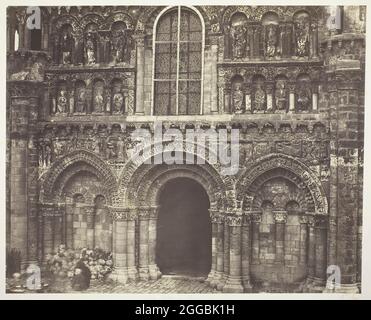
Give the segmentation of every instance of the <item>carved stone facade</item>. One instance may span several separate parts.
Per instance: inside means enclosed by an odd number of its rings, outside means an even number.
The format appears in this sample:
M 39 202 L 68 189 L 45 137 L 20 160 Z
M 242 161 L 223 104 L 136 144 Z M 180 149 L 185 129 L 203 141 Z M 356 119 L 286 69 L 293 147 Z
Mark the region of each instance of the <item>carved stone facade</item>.
M 34 35 L 26 28 L 26 13 L 23 7 L 8 7 L 7 63 L 7 246 L 21 251 L 23 265 L 37 261 L 41 266 L 47 253 L 52 253 L 61 242 L 72 248 L 98 246 L 113 253 L 115 266 L 113 277 L 120 281 L 156 279 L 161 276 L 156 250 L 161 212 L 161 192 L 167 183 L 179 177 L 193 180 L 203 187 L 209 200 L 210 248 L 211 265 L 207 279 L 210 285 L 224 292 L 280 291 L 285 292 L 322 292 L 326 285 L 326 270 L 329 265 L 338 265 L 341 271 L 341 291 L 359 292 L 361 280 L 361 246 L 365 44 L 364 7 L 338 7 L 344 19 L 334 27 L 326 23 L 334 9 L 329 7 L 265 6 L 129 7 L 41 7 L 42 25 L 41 50 L 30 50 Z M 240 129 L 239 168 L 235 176 L 222 175 L 220 163 L 148 165 L 145 158 L 134 159 L 130 156 L 136 145 L 130 135 L 135 129 L 142 128 L 154 133 L 154 120 L 162 120 L 163 129 L 176 128 L 183 133 L 190 129 Z M 193 146 L 185 153 L 203 158 Z M 158 149 L 152 147 L 149 158 L 156 156 Z

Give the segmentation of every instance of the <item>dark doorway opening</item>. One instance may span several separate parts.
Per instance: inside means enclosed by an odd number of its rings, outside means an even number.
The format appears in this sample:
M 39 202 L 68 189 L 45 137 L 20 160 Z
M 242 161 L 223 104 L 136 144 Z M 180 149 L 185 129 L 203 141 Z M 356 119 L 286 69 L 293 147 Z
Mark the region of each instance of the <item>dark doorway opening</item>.
M 177 178 L 168 182 L 164 187 L 160 195 L 160 209 L 157 226 L 157 237 L 156 256 L 157 264 L 163 274 L 172 274 L 192 276 L 207 276 L 211 268 L 211 223 L 208 210 L 210 205 L 207 193 L 200 184 L 191 179 L 185 178 Z
M 35 50 L 40 51 L 41 49 L 41 40 L 42 42 L 41 35 L 42 37 L 41 29 L 32 29 L 31 32 L 31 50 Z

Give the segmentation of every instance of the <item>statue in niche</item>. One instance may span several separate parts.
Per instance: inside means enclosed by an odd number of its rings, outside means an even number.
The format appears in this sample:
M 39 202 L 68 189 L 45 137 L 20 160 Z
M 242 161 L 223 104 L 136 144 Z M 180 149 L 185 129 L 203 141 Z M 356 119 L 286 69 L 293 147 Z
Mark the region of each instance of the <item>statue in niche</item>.
M 308 17 L 304 16 L 296 20 L 295 25 L 295 33 L 296 51 L 298 56 L 300 57 L 304 57 L 309 55 L 309 33 L 310 25 L 308 19 Z
M 130 41 L 127 32 L 127 30 L 122 26 L 114 28 L 113 27 L 111 38 L 111 53 L 113 62 L 118 63 L 120 63 L 128 60 L 129 47 Z
M 237 25 L 231 27 L 232 47 L 232 52 L 233 58 L 243 58 L 245 55 L 247 48 L 247 28 L 243 25 Z
M 86 64 L 91 65 L 96 63 L 96 45 L 97 43 L 96 38 L 96 34 L 91 31 L 88 31 L 85 36 L 84 51 L 85 60 Z
M 115 83 L 113 88 L 112 107 L 112 113 L 120 114 L 124 113 L 125 109 L 125 101 L 124 96 L 121 89 L 121 84 L 119 83 Z
M 254 101 L 255 107 L 254 112 L 261 113 L 265 111 L 266 95 L 264 89 L 261 87 L 263 87 L 262 83 L 257 83 L 257 85 L 254 97 Z
M 237 113 L 242 113 L 243 111 L 244 94 L 242 90 L 242 84 L 239 82 L 238 82 L 234 84 L 234 86 L 232 96 L 232 100 L 234 112 Z
M 67 91 L 65 87 L 63 87 L 58 91 L 57 101 L 56 114 L 65 113 L 68 111 L 68 102 Z
M 284 80 L 277 80 L 276 84 L 275 93 L 275 101 L 276 111 L 279 112 L 283 112 L 287 110 L 287 91 L 286 84 Z
M 60 41 L 61 54 L 61 58 L 62 64 L 71 64 L 72 62 L 72 56 L 74 45 L 74 40 L 69 30 L 67 29 L 63 29 Z
M 113 140 L 107 142 L 107 158 L 110 159 L 116 159 L 118 156 L 118 150 L 117 141 Z
M 102 84 L 98 83 L 95 87 L 94 90 L 94 94 L 93 107 L 95 112 L 103 112 L 104 110 L 104 88 Z
M 118 153 L 118 158 L 124 161 L 126 160 L 127 156 L 125 141 L 125 138 L 121 137 L 119 137 L 119 139 L 117 143 Z
M 45 147 L 44 152 L 44 162 L 45 166 L 47 166 L 51 165 L 52 159 L 52 151 L 50 145 L 47 144 Z
M 277 50 L 278 45 L 277 36 L 277 30 L 275 25 L 271 24 L 269 25 L 267 25 L 266 34 L 267 39 L 266 44 L 266 56 L 269 57 L 273 57 L 278 53 Z
M 76 89 L 76 107 L 75 112 L 80 113 L 85 113 L 86 111 L 86 94 L 85 87 L 81 86 Z
M 297 93 L 297 107 L 298 111 L 309 111 L 310 107 L 311 99 L 311 91 L 308 83 L 301 83 L 299 86 Z
M 44 165 L 44 149 L 45 147 L 43 142 L 40 142 L 38 146 L 38 163 L 39 167 L 43 167 Z

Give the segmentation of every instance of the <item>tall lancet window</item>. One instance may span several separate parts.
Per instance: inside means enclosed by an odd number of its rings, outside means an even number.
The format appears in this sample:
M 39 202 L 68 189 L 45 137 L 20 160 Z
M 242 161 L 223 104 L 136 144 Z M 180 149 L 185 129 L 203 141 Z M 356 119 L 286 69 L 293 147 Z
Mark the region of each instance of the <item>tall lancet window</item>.
M 193 115 L 202 113 L 202 81 L 203 59 L 204 27 L 199 13 L 189 7 L 178 6 L 169 9 L 162 13 L 155 24 L 154 53 L 154 83 L 153 98 L 154 106 L 153 113 L 156 115 L 181 115 L 188 114 Z

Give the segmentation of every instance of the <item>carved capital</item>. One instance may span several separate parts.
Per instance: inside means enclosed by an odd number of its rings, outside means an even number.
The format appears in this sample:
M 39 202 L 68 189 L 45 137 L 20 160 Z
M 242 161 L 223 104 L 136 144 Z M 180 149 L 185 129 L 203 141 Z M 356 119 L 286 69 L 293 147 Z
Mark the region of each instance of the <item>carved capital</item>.
M 251 221 L 254 223 L 261 223 L 262 213 L 262 211 L 251 211 L 250 217 L 251 215 Z
M 229 215 L 226 217 L 226 221 L 229 226 L 242 226 L 242 215 Z
M 139 207 L 137 211 L 138 212 L 138 216 L 139 220 L 148 220 L 150 218 L 151 208 L 149 207 Z
M 95 211 L 95 206 L 85 206 L 84 211 L 86 215 L 94 215 Z
M 273 211 L 274 217 L 276 223 L 286 223 L 287 221 L 287 211 Z
M 299 219 L 301 225 L 302 224 L 308 224 L 308 220 L 309 220 L 307 215 L 303 214 L 304 215 L 301 215 Z
M 57 204 L 51 203 L 41 203 L 43 204 L 39 204 L 40 216 L 45 217 L 61 217 L 63 214 L 64 210 L 64 206 L 58 206 Z
M 318 214 L 314 216 L 314 223 L 316 228 L 327 228 L 328 221 L 328 217 L 324 215 Z
M 126 208 L 114 207 L 109 207 L 109 210 L 113 220 L 116 221 L 124 221 L 128 220 L 128 216 L 129 212 L 130 209 Z

